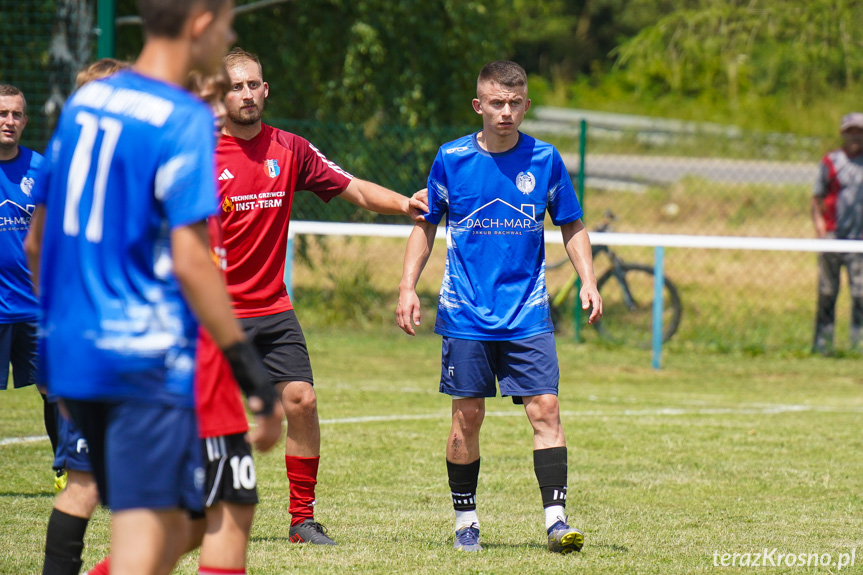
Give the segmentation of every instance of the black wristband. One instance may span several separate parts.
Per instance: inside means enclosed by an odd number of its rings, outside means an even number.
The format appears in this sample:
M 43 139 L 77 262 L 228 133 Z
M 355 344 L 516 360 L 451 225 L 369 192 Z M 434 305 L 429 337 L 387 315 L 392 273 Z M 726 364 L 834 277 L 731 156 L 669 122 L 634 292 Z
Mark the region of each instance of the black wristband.
M 277 397 L 269 377 L 260 357 L 255 349 L 248 340 L 242 340 L 223 350 L 224 355 L 230 365 L 234 377 L 247 398 L 256 397 L 262 401 L 264 407 L 255 413 L 255 415 L 272 415 Z

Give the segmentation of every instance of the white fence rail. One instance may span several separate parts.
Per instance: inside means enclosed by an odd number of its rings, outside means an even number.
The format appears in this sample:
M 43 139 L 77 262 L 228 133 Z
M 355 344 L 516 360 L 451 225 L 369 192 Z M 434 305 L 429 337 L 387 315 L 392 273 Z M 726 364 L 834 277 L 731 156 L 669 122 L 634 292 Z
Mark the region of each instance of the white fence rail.
M 662 339 L 663 279 L 664 248 L 671 248 L 814 252 L 863 253 L 863 241 L 748 237 L 620 233 L 602 232 L 588 232 L 592 245 L 654 247 L 654 269 L 655 287 L 653 318 L 653 367 L 659 369 L 661 365 Z M 393 225 L 297 221 L 291 223 L 286 264 L 285 281 L 288 291 L 292 292 L 293 237 L 300 234 L 334 236 L 407 238 L 413 229 L 413 225 Z M 562 236 L 558 230 L 545 231 L 546 243 L 562 244 Z M 438 226 L 436 239 L 445 239 L 445 226 Z

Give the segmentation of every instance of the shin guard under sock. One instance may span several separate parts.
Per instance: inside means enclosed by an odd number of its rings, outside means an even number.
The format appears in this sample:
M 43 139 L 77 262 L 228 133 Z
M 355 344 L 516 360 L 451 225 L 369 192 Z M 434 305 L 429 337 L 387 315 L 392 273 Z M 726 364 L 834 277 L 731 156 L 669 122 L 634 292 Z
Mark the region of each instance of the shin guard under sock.
M 558 506 L 565 506 L 567 489 L 567 447 L 562 447 L 534 450 L 534 467 L 541 493 L 543 507 Z
M 292 526 L 314 517 L 315 489 L 320 457 L 299 457 L 286 455 L 285 460 L 287 476 L 289 480 L 290 497 L 289 510 Z
M 77 517 L 53 508 L 48 524 L 43 571 L 43 575 L 78 575 L 82 566 L 81 556 L 83 549 L 83 541 L 89 519 Z
M 456 511 L 470 511 L 476 509 L 476 495 L 480 465 L 480 459 L 475 460 L 477 461 L 467 464 L 458 464 L 446 460 L 449 484 L 452 496 L 453 506 Z

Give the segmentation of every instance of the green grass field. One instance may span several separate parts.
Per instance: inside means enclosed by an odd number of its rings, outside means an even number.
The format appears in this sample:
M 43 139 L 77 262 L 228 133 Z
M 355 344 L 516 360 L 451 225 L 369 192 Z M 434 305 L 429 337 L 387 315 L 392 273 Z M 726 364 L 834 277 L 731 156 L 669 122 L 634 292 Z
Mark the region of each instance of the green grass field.
M 323 448 L 316 516 L 342 545 L 326 549 L 294 546 L 287 541 L 287 486 L 280 450 L 256 458 L 261 496 L 249 557 L 250 573 L 651 573 L 672 574 L 752 571 L 741 554 L 735 568 L 716 566 L 724 554 L 773 552 L 771 562 L 782 554 L 829 554 L 831 562 L 855 550 L 855 565 L 842 571 L 857 572 L 863 564 L 863 439 L 863 383 L 858 360 L 666 352 L 662 371 L 651 369 L 649 353 L 573 343 L 567 337 L 557 340 L 562 370 L 561 409 L 569 446 L 569 521 L 585 530 L 586 544 L 583 553 L 562 557 L 546 552 L 538 487 L 532 470 L 531 431 L 521 409 L 500 398 L 488 401 L 478 499 L 484 552 L 468 555 L 452 551 L 452 514 L 445 474 L 444 445 L 449 426 L 449 400 L 437 393 L 439 338 L 425 333 L 412 340 L 395 329 L 351 331 L 310 327 L 307 334 L 318 386 Z M 54 496 L 47 439 L 0 444 L 0 574 L 40 573 L 45 528 Z M 0 439 L 42 435 L 41 405 L 34 389 L 0 393 Z M 84 556 L 86 568 L 107 551 L 108 514 L 99 510 L 90 527 Z M 780 560 L 767 573 L 836 573 L 837 567 L 788 567 Z M 194 556 L 182 559 L 178 573 L 196 574 Z

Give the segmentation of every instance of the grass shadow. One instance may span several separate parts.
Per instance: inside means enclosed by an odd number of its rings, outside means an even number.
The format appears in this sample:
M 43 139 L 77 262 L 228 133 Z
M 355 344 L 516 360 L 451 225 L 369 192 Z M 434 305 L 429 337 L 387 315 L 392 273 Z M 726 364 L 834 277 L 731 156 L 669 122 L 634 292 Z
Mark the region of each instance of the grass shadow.
M 0 492 L 0 498 L 8 497 L 23 498 L 54 498 L 56 494 L 52 492 L 34 493 L 8 492 Z

